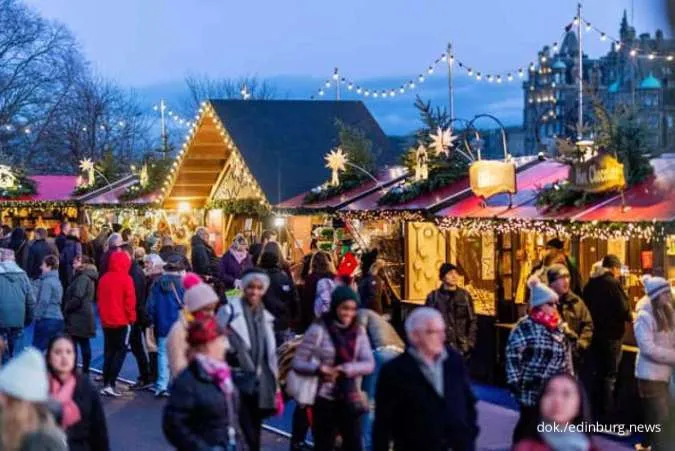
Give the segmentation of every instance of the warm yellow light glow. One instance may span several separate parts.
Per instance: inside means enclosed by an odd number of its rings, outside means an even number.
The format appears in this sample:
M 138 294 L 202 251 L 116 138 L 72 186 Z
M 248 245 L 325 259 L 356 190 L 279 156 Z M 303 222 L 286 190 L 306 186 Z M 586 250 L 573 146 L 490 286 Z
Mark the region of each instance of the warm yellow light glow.
M 191 207 L 189 203 L 185 201 L 181 201 L 178 205 L 178 211 L 181 213 L 186 213 L 191 211 Z

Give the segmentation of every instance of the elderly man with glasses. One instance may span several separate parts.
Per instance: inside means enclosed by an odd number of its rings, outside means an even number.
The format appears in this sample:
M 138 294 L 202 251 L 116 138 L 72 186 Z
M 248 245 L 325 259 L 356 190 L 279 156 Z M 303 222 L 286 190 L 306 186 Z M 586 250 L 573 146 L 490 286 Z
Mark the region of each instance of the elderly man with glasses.
M 406 319 L 405 328 L 410 346 L 406 351 L 383 366 L 377 384 L 375 421 L 373 431 L 373 449 L 379 451 L 389 450 L 391 445 L 398 451 L 435 450 L 474 450 L 479 429 L 477 423 L 476 400 L 472 393 L 467 372 L 462 358 L 457 352 L 445 346 L 446 325 L 440 312 L 430 307 L 420 307 L 412 312 Z

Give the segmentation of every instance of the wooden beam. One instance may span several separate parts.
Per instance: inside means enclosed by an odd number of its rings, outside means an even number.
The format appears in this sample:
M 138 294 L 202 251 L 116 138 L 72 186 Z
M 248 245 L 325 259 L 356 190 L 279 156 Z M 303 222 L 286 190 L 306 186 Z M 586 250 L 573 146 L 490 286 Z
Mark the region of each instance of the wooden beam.
M 170 197 L 189 197 L 193 196 L 202 197 L 207 197 L 210 191 L 210 185 L 199 187 L 194 186 L 186 187 L 174 187 L 170 194 Z

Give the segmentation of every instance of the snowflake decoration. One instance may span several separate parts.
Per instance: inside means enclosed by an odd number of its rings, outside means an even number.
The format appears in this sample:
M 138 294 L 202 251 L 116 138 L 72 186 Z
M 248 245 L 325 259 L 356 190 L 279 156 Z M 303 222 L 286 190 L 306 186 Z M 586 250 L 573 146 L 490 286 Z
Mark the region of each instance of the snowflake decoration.
M 94 167 L 94 163 L 93 162 L 90 158 L 85 158 L 87 159 L 80 160 L 79 167 L 83 172 L 86 172 L 93 171 Z
M 330 151 L 325 157 L 326 163 L 327 161 L 326 167 L 332 170 L 332 174 L 330 186 L 338 186 L 339 182 L 338 171 L 345 171 L 346 167 L 347 159 L 347 155 L 338 146 L 338 148 Z
M 432 141 L 431 147 L 435 150 L 437 156 L 444 155 L 448 158 L 450 150 L 454 145 L 454 141 L 459 137 L 452 135 L 452 129 L 442 129 L 438 127 L 435 134 L 431 134 L 430 137 Z

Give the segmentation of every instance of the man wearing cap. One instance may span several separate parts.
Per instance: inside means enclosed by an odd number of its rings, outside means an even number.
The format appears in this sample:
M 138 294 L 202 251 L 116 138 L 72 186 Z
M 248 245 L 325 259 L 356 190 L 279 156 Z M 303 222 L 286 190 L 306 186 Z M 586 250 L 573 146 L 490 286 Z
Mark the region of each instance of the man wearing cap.
M 546 283 L 546 273 L 550 265 L 558 263 L 564 264 L 567 268 L 570 275 L 570 290 L 579 296 L 582 294 L 582 280 L 579 271 L 568 255 L 564 252 L 564 242 L 558 238 L 553 238 L 547 242 L 545 247 L 546 253 L 541 263 L 533 268 L 532 274 L 540 274 L 542 282 Z
M 520 405 L 520 417 L 513 434 L 513 443 L 517 443 L 537 419 L 537 402 L 546 381 L 557 374 L 572 373 L 572 366 L 569 342 L 563 331 L 561 318 L 558 309 L 558 294 L 535 277 L 531 277 L 528 283 L 530 290 L 530 310 L 527 316 L 519 320 L 509 336 L 506 348 L 506 372 L 508 385 Z
M 477 330 L 477 320 L 474 310 L 473 300 L 468 291 L 458 286 L 459 273 L 457 267 L 450 263 L 445 263 L 440 266 L 439 276 L 441 287 L 431 292 L 427 297 L 425 305 L 437 309 L 443 317 L 446 327 L 446 344 L 460 353 L 467 359 L 475 345 Z
M 562 326 L 566 336 L 570 340 L 575 372 L 576 374 L 580 374 L 581 369 L 586 350 L 590 347 L 593 333 L 593 324 L 591 314 L 583 300 L 571 291 L 570 286 L 570 273 L 566 266 L 561 264 L 554 264 L 547 270 L 547 279 L 549 287 L 559 296 L 558 310 L 563 321 Z
M 632 322 L 632 316 L 629 304 L 629 300 L 620 282 L 621 269 L 622 265 L 620 260 L 617 256 L 608 254 L 601 261 L 593 265 L 590 279 L 584 288 L 582 297 L 588 305 L 593 320 L 594 330 L 591 346 L 591 354 L 594 365 L 594 375 L 591 393 L 591 404 L 596 410 L 595 415 L 602 417 L 612 413 L 615 395 L 614 391 L 622 354 L 622 347 L 626 324 Z

